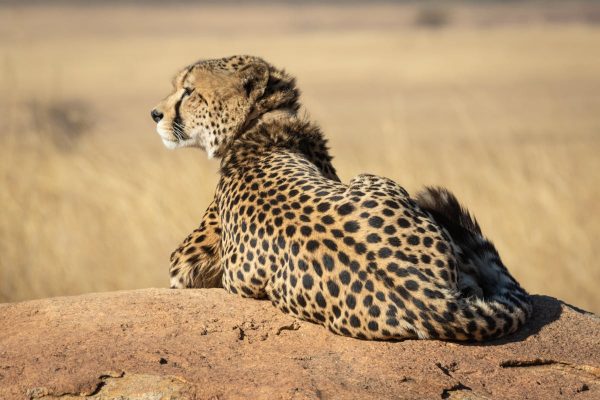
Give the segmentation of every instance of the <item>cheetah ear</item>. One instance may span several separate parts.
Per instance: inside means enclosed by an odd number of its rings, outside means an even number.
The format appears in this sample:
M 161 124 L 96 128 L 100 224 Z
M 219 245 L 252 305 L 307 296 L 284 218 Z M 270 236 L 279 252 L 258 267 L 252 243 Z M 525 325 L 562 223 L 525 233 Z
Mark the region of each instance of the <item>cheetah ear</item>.
M 255 62 L 243 67 L 236 72 L 241 81 L 246 95 L 250 100 L 255 101 L 262 96 L 266 88 L 269 76 L 269 68 L 265 63 Z

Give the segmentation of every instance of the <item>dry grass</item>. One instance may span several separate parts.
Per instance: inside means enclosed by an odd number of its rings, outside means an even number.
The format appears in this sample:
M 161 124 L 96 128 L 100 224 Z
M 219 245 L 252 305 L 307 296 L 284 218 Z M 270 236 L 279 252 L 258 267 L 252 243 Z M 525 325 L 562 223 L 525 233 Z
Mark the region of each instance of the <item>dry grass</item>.
M 166 151 L 155 133 L 148 111 L 168 90 L 170 77 L 179 67 L 197 59 L 241 53 L 259 54 L 298 76 L 306 107 L 331 139 L 335 162 L 344 180 L 364 171 L 390 176 L 413 192 L 426 183 L 449 186 L 474 212 L 512 270 L 529 291 L 547 293 L 600 313 L 600 273 L 594 241 L 600 236 L 600 28 L 582 24 L 518 24 L 494 26 L 465 23 L 468 15 L 486 15 L 487 11 L 454 10 L 451 24 L 435 31 L 413 25 L 415 10 L 407 6 L 382 5 L 366 10 L 362 5 L 336 10 L 330 6 L 306 8 L 275 7 L 233 8 L 147 7 L 142 16 L 137 8 L 0 8 L 0 106 L 3 124 L 0 171 L 3 187 L 0 193 L 0 300 L 7 301 L 83 292 L 167 285 L 168 253 L 195 227 L 215 188 L 217 166 L 196 150 Z

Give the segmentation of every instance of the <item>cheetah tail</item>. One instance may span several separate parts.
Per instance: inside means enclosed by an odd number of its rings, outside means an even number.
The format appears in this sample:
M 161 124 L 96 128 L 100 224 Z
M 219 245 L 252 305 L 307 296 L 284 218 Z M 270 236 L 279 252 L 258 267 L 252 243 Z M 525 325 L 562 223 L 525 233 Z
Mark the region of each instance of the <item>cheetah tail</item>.
M 530 316 L 532 312 L 531 298 L 512 276 L 504 265 L 494 245 L 482 234 L 479 224 L 448 190 L 442 188 L 428 187 L 416 195 L 416 202 L 422 209 L 430 214 L 438 224 L 444 227 L 458 247 L 459 277 L 458 276 L 460 294 L 458 300 L 463 318 L 465 335 L 468 338 L 479 340 L 506 335 L 517 330 Z M 474 286 L 475 292 L 469 292 Z

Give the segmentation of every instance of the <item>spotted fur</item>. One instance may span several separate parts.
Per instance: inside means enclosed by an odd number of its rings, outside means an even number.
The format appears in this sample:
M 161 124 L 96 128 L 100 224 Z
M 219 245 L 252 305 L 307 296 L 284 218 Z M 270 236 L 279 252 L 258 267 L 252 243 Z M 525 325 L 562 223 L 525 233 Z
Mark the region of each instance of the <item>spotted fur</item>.
M 171 256 L 171 285 L 176 288 L 221 286 L 231 293 L 247 297 L 268 299 L 282 311 L 325 326 L 337 334 L 366 339 L 433 338 L 455 340 L 481 340 L 503 336 L 517 330 L 531 314 L 531 299 L 505 268 L 494 246 L 482 235 L 478 224 L 448 190 L 428 188 L 413 199 L 401 186 L 389 179 L 369 174 L 358 175 L 345 185 L 337 178 L 325 140 L 318 127 L 298 117 L 298 91 L 293 78 L 259 58 L 247 56 L 237 56 L 225 59 L 201 61 L 188 67 L 176 76 L 173 93 L 153 111 L 153 118 L 159 122 L 158 130 L 168 147 L 199 146 L 221 159 L 220 177 L 215 196 L 199 228 Z

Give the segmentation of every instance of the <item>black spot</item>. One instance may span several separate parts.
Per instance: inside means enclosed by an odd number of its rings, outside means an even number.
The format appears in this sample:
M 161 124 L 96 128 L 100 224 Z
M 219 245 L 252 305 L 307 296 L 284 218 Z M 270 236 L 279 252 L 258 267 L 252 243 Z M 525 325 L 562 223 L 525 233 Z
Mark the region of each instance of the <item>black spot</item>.
M 277 243 L 277 244 L 282 250 L 285 246 L 285 238 L 282 236 L 278 236 Z
M 332 308 L 332 310 L 336 318 L 339 318 L 341 316 L 341 312 L 340 308 L 334 305 Z
M 249 297 L 253 295 L 253 293 L 251 289 L 245 286 L 242 286 L 241 288 L 244 293 L 248 296 L 249 296 Z
M 443 299 L 444 297 L 442 293 L 438 290 L 432 290 L 428 288 L 425 288 L 423 291 L 424 295 L 429 298 L 435 299 L 435 298 L 439 299 Z
M 383 258 L 387 258 L 391 256 L 392 255 L 392 251 L 388 248 L 386 247 L 382 247 L 384 248 L 379 249 L 378 253 L 379 257 Z
M 400 296 L 406 300 L 410 299 L 411 296 L 409 292 L 402 286 L 397 286 L 395 289 L 395 290 Z
M 332 257 L 328 254 L 324 254 L 322 258 L 323 263 L 325 267 L 328 271 L 332 271 L 334 267 L 334 261 Z
M 430 338 L 437 339 L 435 338 L 439 338 L 439 334 L 435 328 L 428 322 L 422 322 L 423 327 L 428 331 Z
M 378 323 L 375 321 L 370 321 L 368 324 L 368 329 L 371 331 L 378 331 L 379 327 L 378 328 Z
M 347 215 L 353 212 L 354 210 L 354 206 L 350 203 L 345 203 L 338 207 L 337 211 L 339 215 L 343 215 L 341 216 Z
M 458 311 L 459 308 L 457 303 L 452 302 L 448 302 L 447 305 L 449 311 L 454 313 Z
M 485 315 L 484 314 L 484 318 L 487 324 L 487 328 L 490 330 L 492 330 L 496 329 L 496 321 L 492 317 Z
M 356 306 L 356 299 L 354 295 L 350 294 L 349 293 L 346 297 L 346 304 L 350 309 L 354 309 Z
M 397 231 L 395 227 L 391 225 L 387 225 L 384 229 L 384 232 L 388 235 L 392 235 L 396 233 Z
M 333 251 L 337 251 L 337 244 L 333 241 L 329 239 L 324 239 L 323 242 L 327 248 L 328 246 L 328 248 Z
M 433 239 L 430 237 L 425 237 L 423 240 L 423 245 L 426 247 L 431 247 L 433 243 Z
M 355 244 L 355 240 L 351 237 L 350 236 L 346 236 L 345 238 L 344 236 L 343 242 L 348 246 L 353 246 Z
M 331 231 L 332 235 L 336 238 L 340 238 L 344 236 L 344 232 L 338 229 L 331 229 Z
M 372 200 L 368 200 L 364 202 L 363 203 L 362 205 L 367 208 L 373 208 L 377 207 L 378 203 L 376 201 Z
M 334 297 L 338 297 L 339 293 L 339 287 L 334 281 L 330 280 L 327 283 L 327 287 L 330 294 Z
M 296 297 L 298 304 L 302 307 L 306 307 L 307 303 L 304 297 L 300 294 L 298 294 L 297 299 Z
M 306 242 L 306 247 L 308 251 L 313 252 L 320 246 L 319 242 L 318 242 L 314 240 L 310 240 Z
M 285 231 L 287 236 L 290 237 L 294 235 L 296 231 L 296 227 L 292 225 L 290 225 L 286 227 L 286 231 Z
M 407 240 L 408 244 L 413 245 L 418 245 L 420 242 L 419 237 L 415 235 L 410 235 Z
M 416 281 L 412 280 L 407 280 L 404 284 L 405 288 L 411 291 L 415 291 L 418 290 L 419 286 L 419 285 Z
M 301 234 L 304 236 L 308 237 L 312 233 L 312 229 L 310 227 L 306 226 L 302 226 L 300 229 Z
M 446 253 L 447 249 L 447 248 L 446 244 L 440 241 L 438 241 L 436 245 L 436 249 L 441 253 Z
M 303 278 L 302 279 L 303 286 L 306 290 L 310 290 L 313 286 L 314 282 L 312 276 L 311 276 L 308 274 L 304 274 Z
M 477 323 L 473 320 L 467 324 L 467 331 L 471 333 L 475 332 L 477 329 Z
M 313 315 L 313 317 L 317 320 L 321 322 L 325 322 L 326 319 L 325 318 L 322 313 L 314 312 Z
M 341 271 L 339 274 L 339 276 L 341 283 L 345 285 L 349 284 L 351 277 L 348 271 Z
M 298 243 L 294 242 L 291 246 L 291 250 L 293 255 L 296 256 L 299 254 L 300 246 L 299 247 Z
M 407 228 L 411 226 L 410 222 L 407 219 L 403 218 L 399 218 L 397 221 L 398 225 L 403 228 Z
M 318 276 L 321 277 L 323 273 L 322 268 L 319 262 L 313 259 L 312 264 L 313 269 Z
M 354 315 L 352 315 L 349 321 L 351 326 L 355 328 L 357 328 L 361 326 L 360 320 Z
M 345 223 L 343 229 L 347 232 L 354 233 L 358 231 L 359 229 L 359 224 L 355 221 L 349 221 Z
M 351 289 L 354 293 L 358 293 L 357 294 L 361 292 L 363 285 L 361 281 L 357 280 L 355 281 L 354 281 L 351 287 Z
M 392 246 L 396 247 L 400 247 L 401 245 L 401 240 L 396 237 L 391 237 L 389 238 L 388 239 L 388 243 Z
M 321 218 L 321 220 L 322 222 L 327 225 L 330 225 L 334 223 L 334 220 L 331 216 L 327 215 L 326 215 Z
M 365 254 L 367 250 L 365 244 L 361 243 L 356 243 L 356 245 L 354 247 L 356 253 L 360 255 Z
M 374 217 L 369 218 L 368 222 L 370 226 L 376 228 L 380 228 L 383 224 L 383 220 L 382 218 L 377 216 L 372 216 Z
M 386 268 L 388 272 L 393 273 L 397 273 L 397 272 L 399 268 L 398 264 L 394 262 L 392 262 L 388 264 Z
M 376 233 L 372 233 L 366 236 L 368 237 L 366 238 L 368 243 L 377 243 L 381 241 L 381 237 L 377 234 Z
M 379 317 L 380 313 L 381 313 L 380 308 L 376 305 L 372 305 L 369 309 L 369 315 L 373 316 L 374 317 Z
M 326 202 L 323 202 L 317 205 L 317 210 L 320 212 L 325 212 L 329 210 L 330 208 L 330 203 Z
M 321 308 L 325 308 L 327 304 L 327 303 L 324 297 L 320 291 L 316 293 L 315 299 L 317 303 Z
M 390 217 L 394 215 L 394 211 L 390 209 L 386 208 L 382 210 L 383 215 Z
M 342 264 L 347 265 L 348 265 L 350 261 L 348 255 L 345 253 L 341 251 L 338 254 L 338 259 Z
M 413 297 L 413 302 L 417 308 L 418 308 L 423 311 L 429 310 L 428 309 L 428 308 L 421 300 L 414 298 Z

